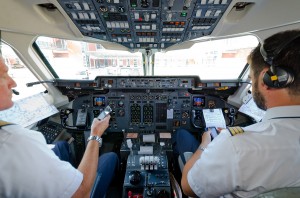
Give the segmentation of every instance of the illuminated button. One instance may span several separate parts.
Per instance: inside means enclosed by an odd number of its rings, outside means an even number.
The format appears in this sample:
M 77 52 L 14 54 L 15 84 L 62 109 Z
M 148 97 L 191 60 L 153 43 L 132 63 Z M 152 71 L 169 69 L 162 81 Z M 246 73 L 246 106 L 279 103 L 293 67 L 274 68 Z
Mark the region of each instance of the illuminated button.
M 82 10 L 82 9 L 79 3 L 74 3 L 74 7 L 75 6 L 77 10 Z
M 83 13 L 84 19 L 89 19 L 89 17 L 88 13 Z
M 78 17 L 76 13 L 72 12 L 71 14 L 73 19 L 78 19 Z
M 148 22 L 150 17 L 149 13 L 145 13 L 144 16 L 144 20 Z
M 112 6 L 111 8 L 110 6 L 110 12 L 116 12 L 116 7 Z
M 166 20 L 168 21 L 171 21 L 172 17 L 172 13 L 168 13 L 166 16 Z
M 90 10 L 90 8 L 88 4 L 89 3 L 84 2 L 82 3 L 84 10 Z
M 181 12 L 180 16 L 182 17 L 186 17 L 187 15 L 187 13 L 185 12 Z
M 207 10 L 206 14 L 205 12 L 205 17 L 211 16 L 210 15 L 212 11 L 211 10 Z
M 196 15 L 196 17 L 200 17 L 202 12 L 202 9 L 198 9 L 200 10 L 197 10 Z
M 91 13 L 90 14 L 91 19 L 96 19 L 96 17 L 94 13 L 93 12 Z
M 156 19 L 156 14 L 154 13 L 151 14 L 151 19 L 154 20 Z
M 217 10 L 214 15 L 215 17 L 216 15 L 216 17 L 220 15 L 221 11 L 222 10 Z
M 134 15 L 134 17 L 137 21 L 139 18 L 139 13 L 135 12 Z
M 84 17 L 83 13 L 78 13 L 79 19 L 84 19 Z

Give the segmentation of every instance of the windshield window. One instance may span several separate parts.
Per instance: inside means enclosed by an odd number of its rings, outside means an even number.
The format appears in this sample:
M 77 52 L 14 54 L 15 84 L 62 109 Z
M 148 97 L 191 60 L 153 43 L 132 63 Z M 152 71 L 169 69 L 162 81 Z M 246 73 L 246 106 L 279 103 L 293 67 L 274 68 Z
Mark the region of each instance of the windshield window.
M 246 36 L 201 42 L 196 43 L 189 49 L 178 50 L 166 52 L 159 52 L 155 53 L 154 66 L 154 76 L 183 75 L 199 75 L 200 79 L 210 80 L 219 79 L 237 79 L 245 67 L 247 56 L 250 52 L 259 43 L 256 37 L 249 35 Z M 97 76 L 144 76 L 142 53 L 138 52 L 132 53 L 124 51 L 110 50 L 105 49 L 102 45 L 95 43 L 91 43 L 44 37 L 39 37 L 36 42 L 39 47 L 58 76 L 63 79 L 93 79 Z
M 189 49 L 170 51 L 165 53 L 161 52 L 155 54 L 155 64 L 154 71 L 155 75 L 199 75 L 200 79 L 204 79 L 208 80 L 213 79 L 237 79 L 246 65 L 248 55 L 253 48 L 257 46 L 258 42 L 256 37 L 248 35 L 246 36 L 210 41 L 196 43 Z
M 139 76 L 144 75 L 142 61 L 142 53 L 132 53 L 125 51 L 107 50 L 100 44 L 75 41 L 45 37 L 39 37 L 36 42 L 42 52 L 58 76 L 63 79 L 95 79 L 96 76 Z

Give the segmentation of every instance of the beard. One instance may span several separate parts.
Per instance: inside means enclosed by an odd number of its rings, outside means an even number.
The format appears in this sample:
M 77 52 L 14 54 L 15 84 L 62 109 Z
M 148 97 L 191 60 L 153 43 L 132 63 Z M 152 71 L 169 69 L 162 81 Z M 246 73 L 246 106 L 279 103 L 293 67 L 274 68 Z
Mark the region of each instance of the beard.
M 254 89 L 252 94 L 254 102 L 255 102 L 258 108 L 263 110 L 267 110 L 265 98 L 264 97 L 258 89 L 258 82 L 255 82 L 253 85 Z

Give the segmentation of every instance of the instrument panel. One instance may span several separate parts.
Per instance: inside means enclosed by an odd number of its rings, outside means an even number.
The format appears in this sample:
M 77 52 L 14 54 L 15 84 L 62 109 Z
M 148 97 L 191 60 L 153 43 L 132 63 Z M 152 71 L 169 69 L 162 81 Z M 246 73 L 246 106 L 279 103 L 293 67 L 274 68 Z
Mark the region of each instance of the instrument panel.
M 86 0 L 82 1 L 76 0 L 58 0 L 59 3 L 82 34 L 86 36 L 118 43 L 130 49 L 164 49 L 178 43 L 208 35 L 210 35 L 230 4 L 231 0 L 140 0 Z
M 74 117 L 76 125 L 89 128 L 92 122 L 93 118 L 97 117 L 102 110 L 108 105 L 112 108 L 110 124 L 107 130 L 109 132 L 141 132 L 139 133 L 173 131 L 180 127 L 188 129 L 191 131 L 197 131 L 206 127 L 203 117 L 203 109 L 221 109 L 228 124 L 233 122 L 228 118 L 232 118 L 237 112 L 235 108 L 228 104 L 223 99 L 218 96 L 210 95 L 193 88 L 198 84 L 199 79 L 192 77 L 167 77 L 163 78 L 155 77 L 97 77 L 94 81 L 90 82 L 81 81 L 67 81 L 62 83 L 58 83 L 57 87 L 64 85 L 65 89 L 61 92 L 67 95 L 77 95 L 73 101 Z M 78 122 L 83 119 L 87 123 Z

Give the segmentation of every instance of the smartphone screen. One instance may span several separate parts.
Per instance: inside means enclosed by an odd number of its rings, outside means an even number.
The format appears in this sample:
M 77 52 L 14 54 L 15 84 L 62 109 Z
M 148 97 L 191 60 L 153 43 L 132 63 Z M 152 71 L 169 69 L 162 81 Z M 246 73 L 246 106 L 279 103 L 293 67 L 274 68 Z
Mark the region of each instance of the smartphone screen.
M 215 127 L 209 127 L 209 128 L 211 131 L 211 135 L 213 139 L 218 135 L 218 133 Z

